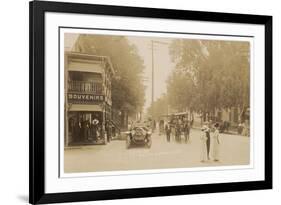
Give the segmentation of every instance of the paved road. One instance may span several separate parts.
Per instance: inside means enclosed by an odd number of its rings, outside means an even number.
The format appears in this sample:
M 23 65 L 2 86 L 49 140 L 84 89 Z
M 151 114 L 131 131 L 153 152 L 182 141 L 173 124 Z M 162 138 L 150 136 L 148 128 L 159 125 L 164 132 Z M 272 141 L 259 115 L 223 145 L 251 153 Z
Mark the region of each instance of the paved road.
M 152 145 L 150 149 L 143 147 L 139 147 L 128 149 L 126 150 L 125 141 L 115 140 L 106 145 L 95 145 L 66 148 L 64 152 L 65 154 L 65 159 L 64 164 L 66 173 L 88 172 L 101 171 L 133 170 L 144 169 L 180 168 L 228 165 L 244 165 L 249 163 L 250 156 L 249 147 L 250 147 L 249 138 L 245 136 L 221 134 L 220 157 L 220 162 L 215 162 L 211 161 L 203 163 L 200 162 L 200 138 L 201 132 L 198 130 L 191 130 L 191 139 L 189 143 L 178 143 L 173 140 L 169 143 L 166 140 L 165 136 L 154 133 L 152 137 Z

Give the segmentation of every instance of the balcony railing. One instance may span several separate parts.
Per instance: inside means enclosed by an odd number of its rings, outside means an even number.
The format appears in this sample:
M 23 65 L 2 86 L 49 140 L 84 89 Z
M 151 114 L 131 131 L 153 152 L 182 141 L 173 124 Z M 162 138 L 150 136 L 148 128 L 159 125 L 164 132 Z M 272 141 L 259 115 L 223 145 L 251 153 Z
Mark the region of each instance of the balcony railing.
M 71 92 L 87 93 L 98 94 L 103 94 L 103 90 L 102 83 L 93 82 L 83 81 L 68 81 L 68 91 Z

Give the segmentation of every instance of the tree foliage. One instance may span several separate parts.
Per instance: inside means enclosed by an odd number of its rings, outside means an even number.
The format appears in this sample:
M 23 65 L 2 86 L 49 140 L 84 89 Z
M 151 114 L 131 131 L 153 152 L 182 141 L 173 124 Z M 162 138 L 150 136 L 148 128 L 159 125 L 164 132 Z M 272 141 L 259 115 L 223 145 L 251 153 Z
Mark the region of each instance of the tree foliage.
M 206 40 L 179 39 L 174 41 L 170 47 L 170 54 L 176 66 L 174 71 L 168 80 L 168 94 L 171 105 L 177 108 L 188 108 L 194 110 L 205 112 L 213 112 L 215 109 L 230 108 L 234 106 L 243 107 L 249 107 L 250 78 L 249 47 L 249 43 L 240 41 L 228 41 Z
M 162 96 L 157 99 L 157 100 L 153 102 L 153 104 L 149 106 L 147 110 L 147 114 L 148 116 L 152 116 L 157 119 L 162 116 L 168 114 L 168 98 L 166 94 L 163 94 Z
M 136 47 L 130 44 L 127 38 L 123 36 L 97 35 L 84 34 L 79 36 L 76 47 L 76 49 L 81 51 L 85 53 L 98 55 L 110 57 L 111 61 L 116 72 L 116 76 L 112 80 L 112 97 L 113 107 L 120 110 L 135 111 L 142 108 L 144 104 L 144 86 L 141 77 L 144 67 L 143 60 L 138 54 Z

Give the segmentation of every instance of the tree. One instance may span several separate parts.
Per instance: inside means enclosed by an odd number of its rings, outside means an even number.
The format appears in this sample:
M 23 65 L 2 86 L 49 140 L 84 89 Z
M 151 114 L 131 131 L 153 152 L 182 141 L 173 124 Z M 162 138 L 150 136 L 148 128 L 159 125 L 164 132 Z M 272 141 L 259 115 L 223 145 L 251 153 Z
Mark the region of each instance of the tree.
M 155 101 L 153 103 L 148 109 L 147 112 L 148 116 L 152 116 L 156 119 L 158 119 L 162 116 L 166 114 L 168 114 L 168 96 L 165 94 L 164 94 Z
M 195 99 L 196 95 L 195 90 L 195 84 L 190 74 L 185 74 L 180 71 L 174 71 L 167 80 L 167 89 L 168 97 L 170 105 L 178 110 L 184 111 L 187 108 L 192 109 L 196 108 L 194 103 L 196 103 Z
M 170 53 L 173 59 L 176 64 L 176 68 L 174 72 L 171 76 L 168 82 L 168 94 L 173 96 L 177 94 L 183 96 L 179 98 L 173 97 L 172 99 L 176 102 L 170 102 L 174 105 L 181 106 L 183 105 L 204 113 L 214 113 L 215 109 L 230 108 L 234 106 L 243 107 L 249 107 L 249 81 L 250 83 L 249 76 L 250 69 L 249 58 L 249 43 L 240 41 L 195 40 L 189 39 L 180 39 L 174 41 L 170 48 Z M 176 81 L 187 81 L 190 83 L 182 84 Z M 191 101 L 185 98 L 186 96 L 191 97 Z M 180 72 L 180 76 L 175 74 Z M 189 90 L 194 89 L 193 93 Z

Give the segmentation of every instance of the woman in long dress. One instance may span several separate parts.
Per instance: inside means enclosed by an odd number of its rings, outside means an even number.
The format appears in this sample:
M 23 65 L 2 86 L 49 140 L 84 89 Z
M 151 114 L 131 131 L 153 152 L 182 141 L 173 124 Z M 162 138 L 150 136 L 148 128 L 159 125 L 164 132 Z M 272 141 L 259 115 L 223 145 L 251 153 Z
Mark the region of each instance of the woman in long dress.
M 220 144 L 219 135 L 219 125 L 217 122 L 214 126 L 215 130 L 213 134 L 212 143 L 212 154 L 213 160 L 217 162 L 218 160 L 219 162 L 219 148 Z
M 200 145 L 201 150 L 200 155 L 201 161 L 202 163 L 208 160 L 207 153 L 207 148 L 206 144 L 207 140 L 206 133 L 207 132 L 209 128 L 205 125 L 204 125 L 201 130 L 202 132 L 201 137 L 200 135 L 201 147 Z

